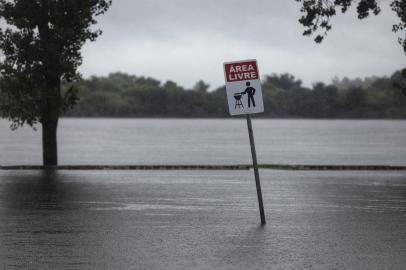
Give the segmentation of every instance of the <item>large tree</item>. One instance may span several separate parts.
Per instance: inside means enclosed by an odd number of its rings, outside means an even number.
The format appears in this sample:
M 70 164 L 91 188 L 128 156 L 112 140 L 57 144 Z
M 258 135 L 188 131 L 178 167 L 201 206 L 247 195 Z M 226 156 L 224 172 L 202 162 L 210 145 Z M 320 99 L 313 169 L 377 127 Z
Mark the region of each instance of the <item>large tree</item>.
M 0 115 L 12 121 L 11 127 L 14 129 L 25 124 L 34 126 L 38 123 L 42 124 L 43 165 L 57 165 L 57 131 L 58 121 L 61 114 L 75 105 L 78 99 L 76 92 L 73 87 L 62 93 L 61 88 L 61 82 L 74 82 L 80 79 L 80 75 L 77 70 L 82 62 L 81 49 L 86 41 L 93 41 L 101 34 L 100 30 L 93 29 L 92 25 L 96 24 L 95 17 L 106 12 L 111 4 L 111 0 L 80 0 L 76 1 L 68 0 L 0 0 L 0 17 L 8 26 L 0 28 L 0 49 L 2 53 L 0 60 Z
M 332 26 L 329 20 L 339 12 L 345 13 L 351 5 L 355 4 L 357 10 L 358 18 L 363 19 L 369 16 L 370 12 L 377 16 L 381 11 L 380 4 L 384 2 L 376 0 L 295 0 L 302 3 L 301 11 L 304 15 L 298 21 L 306 28 L 303 34 L 309 36 L 314 34 L 316 42 L 320 43 L 332 27 Z M 392 32 L 403 32 L 403 36 L 398 37 L 398 41 L 406 54 L 406 0 L 391 0 L 389 5 L 399 18 L 399 22 L 392 26 Z

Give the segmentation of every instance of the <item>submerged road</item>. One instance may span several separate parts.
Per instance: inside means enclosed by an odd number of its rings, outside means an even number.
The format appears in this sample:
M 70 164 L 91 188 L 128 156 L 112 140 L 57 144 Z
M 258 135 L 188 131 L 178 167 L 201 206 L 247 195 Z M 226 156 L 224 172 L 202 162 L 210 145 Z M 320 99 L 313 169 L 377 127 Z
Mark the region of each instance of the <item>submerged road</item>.
M 52 173 L 37 171 L 12 171 L 0 171 L 0 269 L 234 269 L 406 269 L 406 172 L 348 171 L 286 171 L 260 170 L 267 225 L 260 227 L 253 171 L 60 171 Z

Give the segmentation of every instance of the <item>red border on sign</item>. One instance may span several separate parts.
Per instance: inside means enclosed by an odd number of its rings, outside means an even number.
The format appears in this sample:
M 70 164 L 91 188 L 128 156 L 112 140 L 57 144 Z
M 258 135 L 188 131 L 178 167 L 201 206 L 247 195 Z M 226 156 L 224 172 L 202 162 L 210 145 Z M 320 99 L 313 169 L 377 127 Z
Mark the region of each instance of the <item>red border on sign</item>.
M 248 60 L 246 61 L 237 62 L 229 63 L 225 63 L 224 66 L 226 81 L 227 82 L 246 81 L 259 79 L 259 74 L 256 60 Z

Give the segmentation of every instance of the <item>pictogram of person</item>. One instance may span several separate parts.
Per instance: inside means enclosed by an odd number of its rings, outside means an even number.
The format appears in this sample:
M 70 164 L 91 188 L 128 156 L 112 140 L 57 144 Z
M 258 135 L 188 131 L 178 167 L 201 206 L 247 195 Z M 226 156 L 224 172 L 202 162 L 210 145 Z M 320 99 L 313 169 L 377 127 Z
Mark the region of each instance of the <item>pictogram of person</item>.
M 251 101 L 254 108 L 256 106 L 255 104 L 254 95 L 256 91 L 256 89 L 250 86 L 250 82 L 248 80 L 246 83 L 247 88 L 245 89 L 244 93 L 247 94 L 248 98 L 248 107 L 251 107 Z

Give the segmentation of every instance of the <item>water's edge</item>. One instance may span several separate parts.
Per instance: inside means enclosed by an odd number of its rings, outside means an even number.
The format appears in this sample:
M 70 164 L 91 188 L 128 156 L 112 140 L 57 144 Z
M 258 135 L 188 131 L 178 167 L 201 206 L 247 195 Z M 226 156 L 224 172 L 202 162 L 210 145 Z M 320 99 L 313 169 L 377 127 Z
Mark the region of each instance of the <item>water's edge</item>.
M 239 165 L 66 165 L 52 166 L 28 165 L 0 166 L 0 170 L 248 170 L 252 168 L 252 165 L 241 164 Z M 363 171 L 367 170 L 372 171 L 401 171 L 406 170 L 406 166 L 375 165 L 302 165 L 298 164 L 294 165 L 288 164 L 260 164 L 257 166 L 261 169 L 286 170 L 310 170 L 315 171 L 332 170 L 345 171 L 349 170 L 358 171 Z

